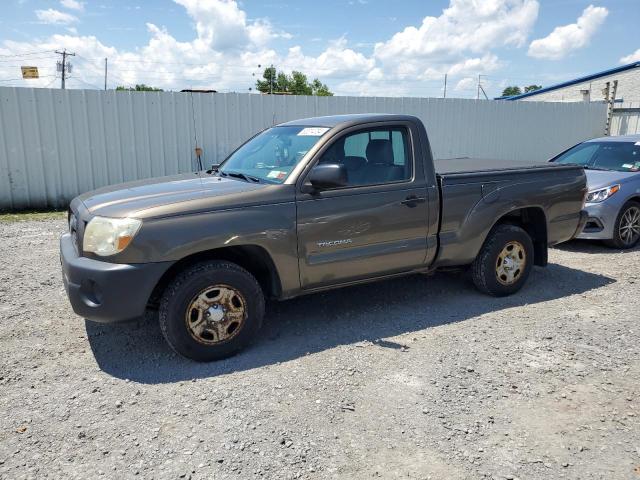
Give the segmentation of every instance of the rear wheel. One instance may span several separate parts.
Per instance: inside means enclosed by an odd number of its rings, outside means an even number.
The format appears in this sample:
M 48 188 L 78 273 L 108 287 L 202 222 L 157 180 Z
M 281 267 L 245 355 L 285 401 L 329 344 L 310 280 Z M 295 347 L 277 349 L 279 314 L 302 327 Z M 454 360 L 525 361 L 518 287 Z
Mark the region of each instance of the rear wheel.
M 496 227 L 491 231 L 478 255 L 472 265 L 472 275 L 475 286 L 482 292 L 495 296 L 504 296 L 512 294 L 521 289 L 529 276 L 533 263 L 533 244 L 529 235 L 519 226 L 504 224 Z
M 160 303 L 159 318 L 160 327 L 167 342 L 176 352 L 188 358 L 198 361 L 210 361 L 229 357 L 247 345 L 255 336 L 260 328 L 264 312 L 264 295 L 258 283 L 250 273 L 233 263 L 220 261 L 212 261 L 198 264 L 180 273 L 167 288 Z
M 613 248 L 626 249 L 632 248 L 637 244 L 640 239 L 640 203 L 633 201 L 629 201 L 621 209 L 616 219 L 614 226 L 614 237 L 604 243 Z

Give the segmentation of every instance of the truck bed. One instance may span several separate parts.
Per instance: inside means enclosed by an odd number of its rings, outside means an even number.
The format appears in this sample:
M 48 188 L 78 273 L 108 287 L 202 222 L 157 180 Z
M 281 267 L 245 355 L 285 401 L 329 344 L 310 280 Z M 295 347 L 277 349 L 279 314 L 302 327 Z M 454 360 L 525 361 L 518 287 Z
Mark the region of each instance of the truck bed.
M 440 251 L 437 263 L 441 266 L 452 266 L 471 262 L 475 256 L 486 235 L 487 218 L 499 218 L 522 206 L 533 207 L 528 209 L 529 215 L 543 214 L 548 228 L 546 237 L 549 246 L 572 237 L 578 224 L 584 193 L 585 178 L 582 167 L 544 162 L 521 162 L 491 159 L 455 158 L 434 161 L 440 191 Z M 567 214 L 566 205 L 574 205 L 571 215 Z
M 473 158 L 467 157 L 461 157 L 457 158 L 439 159 L 434 160 L 436 173 L 440 175 L 464 173 L 469 173 L 488 172 L 500 170 L 515 170 L 549 168 L 555 168 L 555 165 L 545 161 L 535 162 L 522 162 L 510 160 L 496 159 Z

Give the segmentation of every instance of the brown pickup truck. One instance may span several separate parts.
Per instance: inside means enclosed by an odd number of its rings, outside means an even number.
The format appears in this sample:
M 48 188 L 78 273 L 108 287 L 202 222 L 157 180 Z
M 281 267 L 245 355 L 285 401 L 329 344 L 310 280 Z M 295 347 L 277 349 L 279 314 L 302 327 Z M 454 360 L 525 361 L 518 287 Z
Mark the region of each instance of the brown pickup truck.
M 517 163 L 463 160 L 434 162 L 425 126 L 413 116 L 365 114 L 313 118 L 283 123 L 258 133 L 211 170 L 106 187 L 74 198 L 69 208 L 69 232 L 61 237 L 61 257 L 64 281 L 73 309 L 81 316 L 99 322 L 114 322 L 142 316 L 148 308 L 159 310 L 159 320 L 164 337 L 175 351 L 194 360 L 207 361 L 231 356 L 257 336 L 264 314 L 265 298 L 281 300 L 318 291 L 417 272 L 428 272 L 445 267 L 469 267 L 474 282 L 480 291 L 497 296 L 513 294 L 524 285 L 533 265 L 546 266 L 548 246 L 569 240 L 582 230 L 586 216 L 582 210 L 587 190 L 582 167 L 555 164 L 521 165 Z

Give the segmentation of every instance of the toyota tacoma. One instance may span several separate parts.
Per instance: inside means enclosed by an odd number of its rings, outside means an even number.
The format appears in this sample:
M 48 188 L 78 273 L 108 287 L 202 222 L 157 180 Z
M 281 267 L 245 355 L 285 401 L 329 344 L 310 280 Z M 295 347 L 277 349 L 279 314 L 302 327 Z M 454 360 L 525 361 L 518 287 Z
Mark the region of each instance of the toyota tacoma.
M 529 164 L 491 160 L 452 159 L 434 162 L 426 129 L 418 118 L 406 115 L 362 114 L 320 117 L 287 122 L 259 132 L 212 169 L 106 187 L 75 197 L 69 207 L 69 231 L 59 240 L 64 284 L 74 312 L 92 321 L 115 322 L 142 316 L 148 310 L 156 310 L 163 335 L 176 353 L 201 362 L 232 356 L 256 337 L 262 323 L 266 299 L 282 300 L 324 290 L 414 273 L 466 266 L 478 290 L 499 297 L 517 292 L 527 280 L 533 265 L 546 266 L 548 246 L 569 240 L 582 231 L 587 215 L 582 210 L 587 192 L 583 167 L 550 163 Z

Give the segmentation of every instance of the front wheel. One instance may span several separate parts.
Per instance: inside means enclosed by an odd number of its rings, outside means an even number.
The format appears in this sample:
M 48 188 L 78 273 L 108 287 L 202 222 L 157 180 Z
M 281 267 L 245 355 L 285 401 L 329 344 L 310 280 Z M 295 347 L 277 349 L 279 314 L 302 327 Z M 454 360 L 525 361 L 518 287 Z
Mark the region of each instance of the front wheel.
M 256 279 L 247 271 L 235 264 L 223 261 L 211 261 L 198 264 L 178 274 L 164 292 L 159 308 L 159 321 L 162 333 L 172 349 L 181 355 L 196 361 L 204 362 L 222 359 L 231 356 L 246 346 L 256 335 L 261 326 L 264 310 L 264 295 Z
M 516 225 L 503 224 L 496 227 L 491 231 L 478 255 L 472 265 L 472 275 L 475 286 L 484 293 L 495 296 L 506 296 L 514 293 L 521 289 L 529 276 L 533 263 L 533 243 L 526 231 Z
M 612 248 L 625 249 L 633 248 L 637 244 L 640 239 L 640 203 L 633 201 L 628 201 L 621 209 L 615 221 L 613 238 L 605 243 Z

